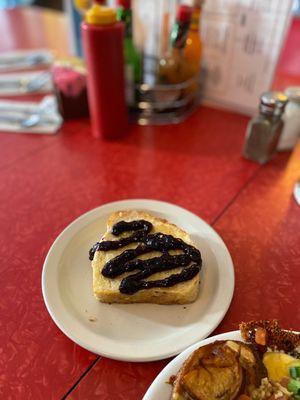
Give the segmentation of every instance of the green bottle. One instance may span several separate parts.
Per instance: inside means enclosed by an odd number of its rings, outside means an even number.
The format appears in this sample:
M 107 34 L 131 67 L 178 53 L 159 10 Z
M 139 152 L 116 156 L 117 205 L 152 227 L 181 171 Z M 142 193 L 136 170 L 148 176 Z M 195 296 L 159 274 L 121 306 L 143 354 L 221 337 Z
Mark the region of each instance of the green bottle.
M 142 72 L 142 68 L 141 55 L 134 46 L 132 34 L 132 17 L 131 0 L 118 0 L 117 3 L 118 6 L 117 11 L 118 20 L 123 22 L 125 26 L 124 51 L 125 60 L 126 92 L 126 98 L 129 105 L 133 105 L 135 102 L 135 90 L 134 85 L 141 82 Z

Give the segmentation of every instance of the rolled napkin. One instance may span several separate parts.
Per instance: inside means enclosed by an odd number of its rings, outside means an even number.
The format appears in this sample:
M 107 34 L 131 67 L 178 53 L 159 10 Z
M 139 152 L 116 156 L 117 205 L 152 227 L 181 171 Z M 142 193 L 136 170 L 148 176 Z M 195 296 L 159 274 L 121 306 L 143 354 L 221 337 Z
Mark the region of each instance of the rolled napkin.
M 43 93 L 48 93 L 53 91 L 52 77 L 50 71 L 38 71 L 34 72 L 22 72 L 14 73 L 0 74 L 0 96 L 10 96 L 30 94 Z
M 35 102 L 4 100 L 0 100 L 0 131 L 8 132 L 23 133 L 48 134 L 56 134 L 62 123 L 62 118 L 58 112 L 57 107 L 57 102 L 55 96 L 45 96 L 41 102 Z
M 21 50 L 1 52 L 0 55 L 0 71 L 9 71 L 21 69 L 34 68 L 41 66 L 45 66 L 50 65 L 53 61 L 53 57 L 52 53 L 48 50 L 44 49 L 32 49 L 28 50 Z

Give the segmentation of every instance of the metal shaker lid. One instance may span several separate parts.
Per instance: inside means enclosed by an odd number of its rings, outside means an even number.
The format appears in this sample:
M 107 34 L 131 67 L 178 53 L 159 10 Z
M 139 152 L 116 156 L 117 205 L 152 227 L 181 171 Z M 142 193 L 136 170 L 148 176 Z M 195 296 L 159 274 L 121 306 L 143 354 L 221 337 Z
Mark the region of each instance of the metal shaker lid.
M 261 112 L 272 115 L 278 115 L 282 114 L 286 105 L 288 101 L 288 97 L 283 92 L 277 91 L 268 91 L 270 92 L 265 92 L 261 95 L 260 102 L 260 108 Z

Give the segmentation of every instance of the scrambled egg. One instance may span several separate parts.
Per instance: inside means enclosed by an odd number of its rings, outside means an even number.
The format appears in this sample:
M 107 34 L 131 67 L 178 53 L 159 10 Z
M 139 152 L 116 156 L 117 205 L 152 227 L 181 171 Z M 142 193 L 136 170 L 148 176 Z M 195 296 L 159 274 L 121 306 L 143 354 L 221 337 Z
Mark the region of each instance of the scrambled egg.
M 300 360 L 286 354 L 277 352 L 266 352 L 263 357 L 263 362 L 268 372 L 269 379 L 279 382 L 285 377 L 289 377 L 289 370 L 291 367 L 300 366 Z

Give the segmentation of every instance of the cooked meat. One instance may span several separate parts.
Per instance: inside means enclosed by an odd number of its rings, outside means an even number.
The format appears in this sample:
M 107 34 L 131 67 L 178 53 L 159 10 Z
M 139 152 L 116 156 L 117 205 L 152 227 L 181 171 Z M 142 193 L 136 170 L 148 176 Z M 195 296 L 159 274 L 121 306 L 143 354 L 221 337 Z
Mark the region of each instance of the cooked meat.
M 300 345 L 300 334 L 297 334 L 290 331 L 286 331 L 281 328 L 277 320 L 261 320 L 257 321 L 243 322 L 240 325 L 240 330 L 244 341 L 249 342 L 255 345 L 259 351 L 265 352 L 267 348 L 282 350 L 287 353 L 290 353 L 294 351 L 294 349 Z M 265 337 L 263 341 L 259 340 L 261 337 Z

